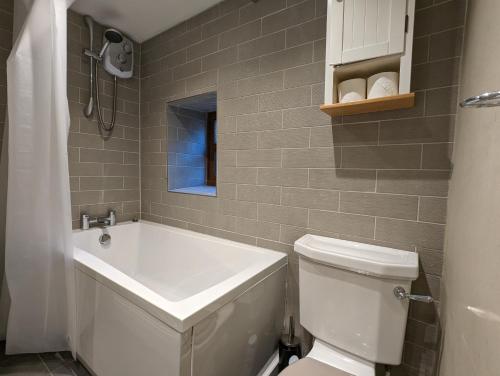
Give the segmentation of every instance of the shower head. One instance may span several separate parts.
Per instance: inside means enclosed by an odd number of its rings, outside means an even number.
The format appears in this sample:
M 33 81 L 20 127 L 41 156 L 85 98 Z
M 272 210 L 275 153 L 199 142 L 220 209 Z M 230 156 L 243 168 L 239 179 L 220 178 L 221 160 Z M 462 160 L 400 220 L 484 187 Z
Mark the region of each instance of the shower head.
M 107 48 L 109 47 L 110 43 L 121 43 L 123 40 L 123 34 L 119 31 L 115 29 L 109 28 L 104 31 L 104 36 L 106 40 L 106 41 L 101 50 L 98 56 L 99 56 L 99 61 L 103 56 Z
M 110 28 L 105 30 L 104 35 L 107 40 L 112 43 L 121 43 L 123 40 L 123 34 L 119 31 L 115 29 Z

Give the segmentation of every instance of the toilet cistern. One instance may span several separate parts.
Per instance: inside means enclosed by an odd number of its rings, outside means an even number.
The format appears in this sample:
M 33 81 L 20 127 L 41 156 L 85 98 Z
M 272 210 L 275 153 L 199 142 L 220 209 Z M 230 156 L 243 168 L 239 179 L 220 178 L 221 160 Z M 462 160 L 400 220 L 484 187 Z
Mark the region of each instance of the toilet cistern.
M 306 356 L 354 376 L 375 376 L 375 363 L 391 365 L 400 364 L 406 327 L 409 300 L 416 300 L 429 303 L 433 301 L 431 297 L 409 294 L 411 283 L 419 276 L 418 253 L 390 248 L 313 235 L 306 235 L 295 242 L 294 249 L 299 257 L 300 324 L 315 337 L 315 343 L 310 353 Z

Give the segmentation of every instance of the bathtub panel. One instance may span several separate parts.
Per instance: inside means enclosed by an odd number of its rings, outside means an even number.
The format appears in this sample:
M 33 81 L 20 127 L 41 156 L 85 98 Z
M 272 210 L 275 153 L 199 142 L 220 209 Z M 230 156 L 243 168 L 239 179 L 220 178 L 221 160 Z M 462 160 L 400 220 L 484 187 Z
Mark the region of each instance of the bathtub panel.
M 258 283 L 235 300 L 227 304 L 195 326 L 193 330 L 193 376 L 219 376 L 224 375 L 255 376 L 265 364 L 277 348 L 280 335 L 282 330 L 285 307 L 285 291 L 286 267 L 283 267 Z
M 77 284 L 78 346 L 77 351 L 79 356 L 92 370 L 97 376 L 184 376 L 189 375 L 191 335 L 191 330 L 183 334 L 177 332 L 127 300 L 109 288 L 98 282 L 81 271 L 77 269 Z
M 98 240 L 103 230 L 97 228 L 74 232 L 76 267 L 120 294 L 175 330 L 182 333 L 188 330 L 222 306 L 232 301 L 256 283 L 287 263 L 286 254 L 163 225 L 142 222 L 138 223 L 123 223 L 105 229 L 111 237 L 111 243 L 105 246 L 100 245 Z

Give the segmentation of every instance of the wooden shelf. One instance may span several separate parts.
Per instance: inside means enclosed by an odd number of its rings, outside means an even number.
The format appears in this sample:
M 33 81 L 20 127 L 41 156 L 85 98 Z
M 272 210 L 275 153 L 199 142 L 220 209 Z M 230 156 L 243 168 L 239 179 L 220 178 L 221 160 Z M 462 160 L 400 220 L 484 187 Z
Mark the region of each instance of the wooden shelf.
M 410 108 L 414 106 L 415 98 L 415 93 L 410 93 L 408 94 L 402 94 L 393 96 L 378 98 L 346 103 L 325 104 L 320 106 L 320 109 L 324 112 L 332 116 L 347 115 L 393 110 L 397 109 Z

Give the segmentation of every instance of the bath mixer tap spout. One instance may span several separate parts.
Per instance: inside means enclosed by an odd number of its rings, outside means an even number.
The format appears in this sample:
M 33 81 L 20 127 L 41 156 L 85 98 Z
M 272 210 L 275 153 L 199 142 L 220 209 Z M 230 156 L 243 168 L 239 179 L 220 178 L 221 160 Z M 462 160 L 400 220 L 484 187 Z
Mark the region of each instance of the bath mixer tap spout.
M 110 210 L 108 216 L 109 217 L 91 217 L 87 214 L 82 214 L 81 219 L 81 230 L 87 230 L 93 227 L 99 226 L 100 227 L 114 226 L 116 223 L 116 214 L 114 210 Z

